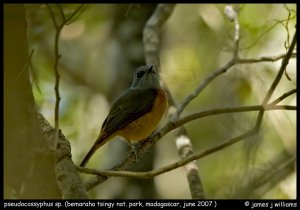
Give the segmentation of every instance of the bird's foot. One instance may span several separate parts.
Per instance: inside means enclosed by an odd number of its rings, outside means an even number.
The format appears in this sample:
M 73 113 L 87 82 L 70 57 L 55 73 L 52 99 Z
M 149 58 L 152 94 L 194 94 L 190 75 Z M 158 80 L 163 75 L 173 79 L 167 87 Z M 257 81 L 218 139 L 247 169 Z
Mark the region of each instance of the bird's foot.
M 140 142 L 136 142 L 134 143 L 130 142 L 129 144 L 130 148 L 130 150 L 128 154 L 128 157 L 132 152 L 134 156 L 134 162 L 138 162 L 137 161 L 139 157 L 138 156 L 138 149 L 140 146 L 141 145 Z

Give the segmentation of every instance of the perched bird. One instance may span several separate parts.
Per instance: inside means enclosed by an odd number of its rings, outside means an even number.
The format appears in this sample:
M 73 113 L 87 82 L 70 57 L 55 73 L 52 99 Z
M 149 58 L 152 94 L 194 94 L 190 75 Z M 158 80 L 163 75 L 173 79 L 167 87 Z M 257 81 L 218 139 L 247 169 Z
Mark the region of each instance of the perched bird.
M 89 151 L 79 166 L 84 167 L 96 150 L 112 139 L 116 136 L 123 136 L 128 142 L 142 140 L 150 135 L 155 130 L 161 119 L 167 106 L 167 97 L 165 92 L 160 85 L 159 80 L 159 74 L 155 70 L 153 65 L 146 65 L 138 68 L 135 72 L 133 82 L 130 88 L 118 97 L 113 104 L 109 113 L 102 125 L 100 134 L 93 146 Z

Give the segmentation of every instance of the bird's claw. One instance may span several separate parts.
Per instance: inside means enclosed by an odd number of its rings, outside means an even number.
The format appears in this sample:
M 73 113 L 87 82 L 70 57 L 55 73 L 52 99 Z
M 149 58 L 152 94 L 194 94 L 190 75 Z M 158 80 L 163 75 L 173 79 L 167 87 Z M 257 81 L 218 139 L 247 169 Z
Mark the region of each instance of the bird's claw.
M 130 148 L 129 154 L 133 153 L 133 154 L 135 158 L 134 162 L 138 162 L 137 161 L 139 157 L 138 156 L 138 149 L 140 145 L 140 142 L 136 142 L 138 143 L 131 143 L 129 144 Z

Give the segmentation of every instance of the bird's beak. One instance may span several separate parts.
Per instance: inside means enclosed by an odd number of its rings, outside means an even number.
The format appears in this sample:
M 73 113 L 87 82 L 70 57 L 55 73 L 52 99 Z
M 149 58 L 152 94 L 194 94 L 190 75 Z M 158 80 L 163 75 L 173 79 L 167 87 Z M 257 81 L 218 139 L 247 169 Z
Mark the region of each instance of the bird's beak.
M 153 64 L 150 64 L 148 68 L 148 72 L 151 73 L 155 73 L 154 66 Z

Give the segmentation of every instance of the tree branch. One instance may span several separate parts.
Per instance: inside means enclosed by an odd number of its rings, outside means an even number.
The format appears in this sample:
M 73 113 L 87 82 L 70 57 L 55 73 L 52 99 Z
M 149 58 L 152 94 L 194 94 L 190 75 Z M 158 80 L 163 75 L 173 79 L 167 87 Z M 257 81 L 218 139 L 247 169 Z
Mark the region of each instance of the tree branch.
M 294 89 L 290 91 L 286 93 L 285 93 L 278 98 L 269 104 L 271 105 L 275 105 L 282 101 L 283 100 L 287 97 L 297 92 L 296 91 L 296 90 L 298 89 Z
M 240 64 L 248 64 L 252 63 L 269 62 L 274 62 L 284 58 L 288 54 L 280 54 L 282 55 L 275 56 L 265 57 L 265 56 L 255 59 L 238 59 L 237 63 L 238 62 Z M 295 58 L 296 57 L 296 53 L 292 53 L 291 58 Z
M 154 12 L 147 22 L 144 28 L 143 38 L 145 51 L 145 56 L 147 64 L 154 64 L 158 71 L 161 71 L 160 64 L 159 56 L 160 42 L 160 37 L 161 29 L 163 25 L 172 13 L 175 5 L 169 4 L 159 4 Z M 198 169 L 196 162 L 192 162 L 184 167 L 186 172 L 188 182 L 190 187 L 191 195 L 193 199 L 204 199 L 204 194 L 203 187 L 199 176 Z M 189 138 L 188 139 L 186 128 L 182 127 L 175 133 L 177 150 L 182 159 L 189 155 L 193 153 L 192 143 Z M 175 107 L 176 105 L 172 95 L 166 84 L 163 84 L 168 96 L 169 105 Z M 180 143 L 185 138 L 185 144 Z
M 263 104 L 266 104 L 269 100 L 278 84 L 287 66 L 294 50 L 296 43 L 296 31 L 295 33 L 292 42 L 288 51 L 282 61 L 282 64 L 278 73 L 270 88 L 269 89 L 263 102 Z
M 205 199 L 205 195 L 203 185 L 201 181 L 200 176 L 199 169 L 196 161 L 192 161 L 183 166 L 184 167 L 191 194 L 192 199 Z M 176 145 L 179 156 L 180 154 L 181 160 L 182 160 L 194 154 L 193 147 L 193 146 L 189 137 L 188 137 L 186 129 L 182 126 L 175 132 L 176 138 Z
M 55 132 L 53 144 L 53 150 L 56 150 L 57 146 L 58 137 L 59 129 L 59 104 L 61 99 L 59 91 L 59 88 L 60 76 L 58 68 L 59 60 L 61 57 L 61 55 L 59 53 L 59 39 L 61 31 L 64 25 L 64 23 L 60 24 L 58 24 L 55 17 L 53 12 L 51 8 L 47 3 L 46 5 L 48 10 L 51 16 L 52 21 L 55 28 L 56 29 L 54 43 L 54 54 L 55 60 L 54 65 L 55 81 L 55 85 L 54 87 L 56 100 L 55 105 L 54 116 L 55 114 L 54 122 L 55 120 Z
M 240 33 L 240 28 L 238 16 L 239 8 L 239 4 L 236 4 L 234 9 L 232 5 L 231 6 L 232 10 L 234 14 L 234 42 L 233 59 L 236 60 L 237 60 L 239 56 L 238 57 L 239 49 Z
M 263 57 L 256 59 L 242 59 L 238 58 L 237 60 L 232 60 L 227 63 L 223 66 L 219 68 L 209 75 L 191 94 L 187 96 L 184 100 L 179 106 L 175 115 L 174 114 L 175 119 L 172 120 L 174 120 L 179 117 L 179 116 L 183 111 L 188 104 L 195 98 L 196 98 L 201 91 L 211 82 L 217 77 L 221 74 L 225 73 L 227 70 L 237 64 L 247 64 L 251 63 L 268 62 L 273 62 L 284 58 L 288 55 L 286 54 L 281 54 L 281 55 L 270 57 Z M 296 53 L 292 53 L 290 57 L 296 57 Z
M 65 21 L 65 25 L 68 25 L 75 21 L 82 13 L 86 8 L 88 6 L 85 4 L 81 4 L 81 5 L 77 7 L 77 8 Z M 75 16 L 76 15 L 78 16 Z
M 295 33 L 291 45 L 285 57 L 283 58 L 282 63 L 282 64 L 277 75 L 267 93 L 262 103 L 263 106 L 265 107 L 272 95 L 280 80 L 288 64 L 289 60 L 291 57 L 295 47 L 296 43 L 296 31 Z M 260 128 L 262 121 L 264 113 L 264 109 L 261 109 L 259 112 L 257 119 L 255 128 L 257 131 L 258 132 Z
M 55 29 L 58 29 L 59 25 L 58 25 L 55 17 L 53 12 L 51 8 L 47 3 L 46 6 L 49 12 L 54 25 Z
M 78 167 L 78 170 L 85 173 L 95 174 L 101 176 L 120 176 L 140 178 L 153 178 L 153 177 L 169 171 L 173 170 L 186 164 L 190 162 L 201 158 L 211 154 L 227 147 L 245 138 L 252 136 L 254 132 L 255 131 L 251 130 L 237 137 L 228 140 L 224 143 L 220 144 L 202 152 L 199 152 L 192 155 L 186 158 L 172 164 L 147 172 L 142 172 L 120 171 L 101 171 L 93 169 L 84 168 Z
M 179 116 L 183 111 L 186 106 L 195 98 L 196 98 L 201 91 L 212 81 L 218 76 L 223 73 L 224 73 L 230 68 L 237 64 L 255 63 L 262 62 L 273 62 L 283 58 L 286 58 L 287 56 L 291 57 L 295 57 L 297 53 L 293 53 L 293 51 L 294 47 L 288 49 L 292 49 L 289 54 L 283 54 L 278 56 L 270 57 L 263 57 L 256 59 L 241 59 L 238 57 L 239 37 L 239 27 L 238 16 L 237 12 L 235 12 L 231 6 L 226 7 L 226 8 L 229 13 L 232 17 L 234 21 L 235 27 L 235 45 L 233 53 L 233 59 L 220 68 L 215 71 L 210 75 L 197 87 L 193 93 L 187 96 L 183 102 L 182 102 L 174 115 L 174 120 L 179 117 Z
M 57 181 L 63 197 L 65 199 L 87 199 L 88 197 L 87 193 L 81 179 L 71 158 L 71 149 L 69 141 L 65 137 L 60 131 L 59 135 L 57 148 L 56 153 L 56 164 L 55 166 Z M 39 123 L 40 128 L 46 139 L 49 146 L 50 146 L 52 141 L 55 134 L 55 130 L 41 114 L 37 113 L 37 116 Z
M 271 26 L 264 31 L 258 36 L 254 42 L 247 46 L 246 47 L 240 48 L 240 52 L 242 50 L 246 50 L 251 48 L 257 44 L 261 39 L 261 38 L 269 32 L 279 24 L 283 24 L 283 22 L 285 22 L 289 20 L 295 19 L 296 17 L 296 15 L 293 15 L 295 16 L 282 20 L 275 20 L 277 19 L 273 20 L 273 21 L 277 22 Z M 262 28 L 266 28 L 267 26 L 265 25 L 263 26 L 262 27 Z
M 55 128 L 56 134 L 54 137 L 54 150 L 56 149 L 59 130 L 59 104 L 61 99 L 59 90 L 60 76 L 58 68 L 59 62 L 61 56 L 59 52 L 59 41 L 60 35 L 62 30 L 65 25 L 70 24 L 70 22 L 75 15 L 82 9 L 84 5 L 83 4 L 78 7 L 67 19 L 65 16 L 63 10 L 60 5 L 57 6 L 60 13 L 62 17 L 62 21 L 59 25 L 58 23 L 51 8 L 47 3 L 46 5 L 49 12 L 54 26 L 56 30 L 55 34 L 54 47 L 54 53 L 55 61 L 54 65 L 55 81 L 55 85 L 54 87 L 56 100 L 55 105 L 54 116 L 55 114 L 54 122 L 55 120 Z
M 54 140 L 52 143 L 53 147 L 52 149 L 57 152 L 56 159 L 56 174 L 60 189 L 64 198 L 88 198 L 86 191 L 83 188 L 81 180 L 78 180 L 76 168 L 71 160 L 70 146 L 62 134 L 59 129 L 59 104 L 61 99 L 59 89 L 60 80 L 60 76 L 58 67 L 61 56 L 59 52 L 59 40 L 61 32 L 63 28 L 71 19 L 78 11 L 78 9 L 75 10 L 70 17 L 66 19 L 62 8 L 59 5 L 58 8 L 62 17 L 62 22 L 59 24 L 55 17 L 53 12 L 50 6 L 46 4 L 48 10 L 50 14 L 53 24 L 55 28 L 54 51 L 55 63 L 54 61 L 55 84 L 55 88 L 54 86 L 56 100 L 55 105 L 55 135 L 50 135 Z M 48 127 L 51 131 L 52 128 L 46 120 L 40 114 L 40 121 L 44 123 L 43 125 Z
M 78 171 L 89 174 L 94 174 L 100 176 L 113 176 L 130 177 L 146 179 L 152 178 L 163 173 L 167 172 L 182 166 L 193 161 L 204 157 L 218 151 L 223 149 L 231 145 L 256 134 L 258 131 L 257 129 L 253 129 L 237 137 L 228 140 L 220 144 L 202 152 L 195 153 L 188 156 L 180 161 L 174 163 L 148 172 L 140 172 L 122 171 L 102 170 L 98 170 L 78 167 Z M 268 105 L 266 106 L 258 105 L 256 106 L 252 106 L 233 108 L 229 108 L 214 110 L 205 111 L 200 113 L 196 113 L 180 119 L 172 126 L 168 126 L 168 130 L 163 134 L 161 134 L 162 136 L 174 129 L 181 126 L 186 123 L 199 118 L 219 114 L 230 113 L 235 112 L 258 111 L 263 109 L 267 111 L 270 110 L 296 110 L 296 106 L 274 106 Z
M 233 107 L 218 109 L 203 111 L 198 113 L 194 113 L 186 116 L 179 119 L 174 123 L 173 123 L 175 127 L 181 126 L 182 125 L 193 120 L 205 117 L 210 116 L 221 114 L 230 113 L 247 112 L 251 111 L 270 110 L 296 110 L 297 107 L 295 106 L 284 105 L 280 106 L 275 106 L 272 104 L 264 106 L 261 105 L 251 106 L 240 107 L 232 108 Z
M 154 12 L 147 22 L 144 28 L 143 37 L 143 41 L 145 48 L 145 55 L 146 63 L 149 64 L 154 64 L 154 65 L 160 73 L 160 71 L 159 53 L 158 52 L 160 44 L 160 33 L 159 33 L 162 27 L 171 14 L 174 9 L 175 5 L 173 4 L 159 4 Z

